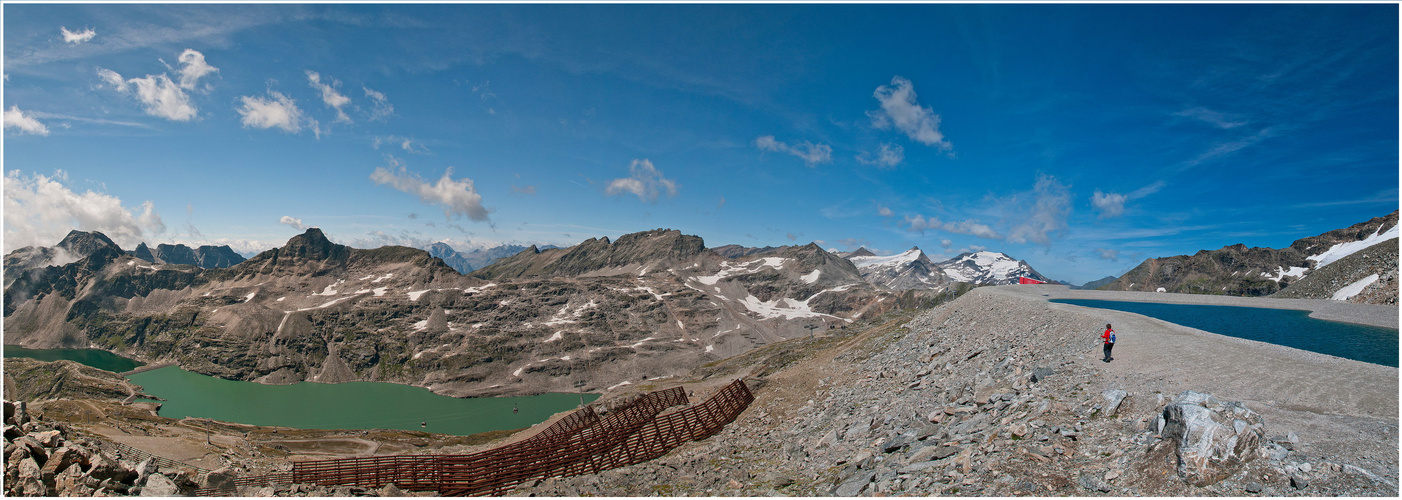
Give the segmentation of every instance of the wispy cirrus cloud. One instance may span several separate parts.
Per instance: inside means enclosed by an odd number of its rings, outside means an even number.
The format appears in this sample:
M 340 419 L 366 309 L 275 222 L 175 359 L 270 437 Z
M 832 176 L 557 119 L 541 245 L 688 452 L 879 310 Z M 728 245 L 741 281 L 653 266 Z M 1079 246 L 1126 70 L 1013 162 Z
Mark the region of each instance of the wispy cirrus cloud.
M 452 179 L 453 167 L 448 167 L 441 178 L 431 183 L 425 180 L 416 173 L 409 172 L 406 165 L 390 155 L 388 167 L 377 167 L 369 178 L 377 184 L 385 185 L 406 193 L 418 196 L 421 202 L 430 205 L 436 205 L 444 209 L 445 217 L 450 218 L 465 216 L 474 221 L 483 222 L 490 222 L 488 210 L 483 206 L 481 195 L 476 192 L 474 183 L 471 178 Z
M 808 167 L 812 168 L 818 164 L 831 162 L 831 156 L 832 148 L 825 144 L 816 144 L 806 141 L 797 145 L 792 145 L 776 140 L 774 136 L 760 136 L 754 142 L 755 146 L 761 150 L 786 153 L 802 159 Z
M 952 151 L 953 147 L 940 130 L 940 116 L 934 113 L 932 108 L 921 106 L 917 101 L 917 96 L 910 80 L 900 76 L 893 76 L 890 86 L 884 85 L 879 86 L 872 95 L 880 102 L 880 109 L 867 112 L 873 126 L 879 129 L 895 128 L 917 142 L 946 151 Z
M 1053 176 L 1040 173 L 1033 190 L 1033 203 L 1031 209 L 1017 218 L 1018 222 L 1009 232 L 1008 241 L 1015 243 L 1024 243 L 1028 242 L 1049 245 L 1052 238 L 1065 232 L 1068 227 L 1067 221 L 1071 210 L 1071 195 L 1068 187 L 1062 184 Z
M 60 29 L 62 38 L 66 43 L 75 44 L 81 44 L 92 40 L 96 35 L 96 31 L 90 28 L 82 31 L 76 32 L 69 31 L 66 27 L 61 27 Z
M 12 105 L 10 109 L 3 112 L 3 129 L 8 131 L 13 130 L 19 133 L 45 136 L 49 134 L 49 129 L 42 123 L 34 118 L 33 114 L 27 114 L 19 109 L 17 105 Z
M 379 120 L 383 121 L 394 113 L 394 108 L 389 102 L 385 94 L 371 89 L 367 87 L 362 87 L 367 98 L 371 99 L 372 103 L 372 107 L 369 113 L 369 120 L 374 121 Z
M 314 71 L 308 70 L 306 72 L 310 86 L 319 91 L 324 104 L 329 108 L 335 109 L 337 116 L 337 122 L 352 123 L 352 121 L 342 108 L 351 102 L 350 98 L 336 91 L 335 87 L 339 86 L 340 82 L 330 78 L 328 82 L 323 82 L 320 74 Z
M 1096 248 L 1094 251 L 1099 259 L 1113 262 L 1117 262 L 1119 258 L 1119 251 L 1114 249 Z
M 614 179 L 610 182 L 605 191 L 607 195 L 611 196 L 629 193 L 636 195 L 640 200 L 650 203 L 655 203 L 659 195 L 665 192 L 669 196 L 676 196 L 678 189 L 675 181 L 663 177 L 663 173 L 659 170 L 647 159 L 634 159 L 629 167 L 630 177 Z
M 1242 126 L 1250 123 L 1243 118 L 1216 111 L 1205 107 L 1198 106 L 1181 110 L 1173 113 L 1173 116 L 1193 119 L 1210 124 L 1219 129 L 1230 129 Z
M 891 168 L 900 164 L 904 159 L 904 149 L 899 145 L 888 143 L 881 143 L 875 152 L 864 152 L 856 157 L 859 162 L 868 165 L 874 165 L 884 168 Z
M 413 138 L 392 135 L 388 136 L 377 136 L 372 139 L 372 147 L 377 150 L 383 145 L 394 145 L 399 147 L 406 152 L 417 154 L 427 154 L 430 152 L 423 143 Z

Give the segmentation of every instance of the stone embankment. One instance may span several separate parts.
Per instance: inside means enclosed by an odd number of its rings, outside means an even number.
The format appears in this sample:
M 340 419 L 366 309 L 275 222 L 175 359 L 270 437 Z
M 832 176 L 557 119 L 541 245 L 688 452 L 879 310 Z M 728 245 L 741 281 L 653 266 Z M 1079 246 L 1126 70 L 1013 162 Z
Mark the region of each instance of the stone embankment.
M 763 380 L 756 401 L 740 419 L 707 441 L 689 444 L 657 460 L 596 475 L 545 480 L 512 495 L 704 495 L 727 496 L 797 495 L 1162 496 L 1397 496 L 1397 426 L 1395 393 L 1390 416 L 1366 404 L 1338 411 L 1272 407 L 1265 401 L 1236 402 L 1217 395 L 1186 391 L 1184 385 L 1212 378 L 1211 372 L 1182 378 L 1152 365 L 1173 363 L 1172 354 L 1155 363 L 1153 352 L 1128 355 L 1156 376 L 1134 377 L 1139 367 L 1120 360 L 1102 363 L 1098 336 L 1105 323 L 1125 319 L 1122 313 L 1048 304 L 1040 294 L 1011 293 L 1003 287 L 976 290 L 952 303 L 917 316 L 904 330 L 859 336 L 827 352 L 817 354 Z M 1234 342 L 1199 332 L 1194 339 L 1219 351 L 1219 356 L 1200 363 L 1231 363 L 1234 357 L 1253 357 L 1266 346 Z M 1119 336 L 1144 340 L 1159 335 L 1164 327 L 1145 323 L 1142 331 Z M 1222 380 L 1208 391 L 1254 381 Z M 1394 393 L 1397 369 L 1390 369 Z

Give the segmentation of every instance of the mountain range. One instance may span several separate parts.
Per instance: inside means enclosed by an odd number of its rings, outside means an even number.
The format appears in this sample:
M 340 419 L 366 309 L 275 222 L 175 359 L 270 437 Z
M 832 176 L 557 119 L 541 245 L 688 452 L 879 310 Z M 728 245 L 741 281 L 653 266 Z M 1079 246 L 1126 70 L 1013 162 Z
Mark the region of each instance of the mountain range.
M 1299 239 L 1283 249 L 1253 247 L 1237 244 L 1214 250 L 1202 250 L 1195 254 L 1148 259 L 1135 268 L 1099 289 L 1299 298 L 1333 299 L 1378 304 L 1397 304 L 1398 236 L 1398 211 L 1389 214 L 1319 235 Z
M 437 242 L 426 248 L 430 255 L 442 259 L 448 265 L 464 275 L 476 270 L 489 265 L 499 259 L 515 255 L 528 248 L 522 245 L 510 244 L 505 244 L 490 248 L 476 249 L 466 252 L 460 252 L 444 242 Z M 539 246 L 540 250 L 558 248 L 552 245 Z
M 283 245 L 226 268 L 211 269 L 147 261 L 128 254 L 100 233 L 73 232 L 55 247 L 21 249 L 6 256 L 5 342 L 34 348 L 98 347 L 150 362 L 173 361 L 186 369 L 223 378 L 275 384 L 367 380 L 410 384 L 457 396 L 523 394 L 596 389 L 679 373 L 705 362 L 739 354 L 776 341 L 809 334 L 815 328 L 834 328 L 899 307 L 927 307 L 940 297 L 933 290 L 897 294 L 865 282 L 853 264 L 814 245 L 779 247 L 732 260 L 705 248 L 701 238 L 663 229 L 586 241 L 569 248 L 528 248 L 465 276 L 424 250 L 393 246 L 361 250 L 331 242 L 319 229 L 309 229 Z
M 1044 282 L 1052 281 L 1036 271 L 1024 261 L 1017 260 L 1003 253 L 986 251 L 968 252 L 938 263 L 934 262 L 916 246 L 903 253 L 887 256 L 878 256 L 864 247 L 854 251 L 840 255 L 853 263 L 867 281 L 893 290 L 940 289 L 951 283 L 965 283 L 977 285 L 997 285 L 1016 284 L 1022 276 Z

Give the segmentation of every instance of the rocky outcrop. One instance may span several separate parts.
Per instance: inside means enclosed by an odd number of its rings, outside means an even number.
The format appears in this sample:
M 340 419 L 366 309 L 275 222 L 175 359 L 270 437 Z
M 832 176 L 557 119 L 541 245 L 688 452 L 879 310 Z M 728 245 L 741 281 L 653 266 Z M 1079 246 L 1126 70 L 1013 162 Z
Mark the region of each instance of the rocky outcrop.
M 1369 304 L 1398 305 L 1399 240 L 1394 238 L 1369 247 L 1309 273 L 1289 287 L 1270 296 L 1276 298 L 1327 299 L 1339 298 L 1351 302 Z M 1339 293 L 1346 288 L 1360 282 L 1368 283 L 1349 297 L 1342 297 L 1349 292 Z
M 1238 472 L 1244 463 L 1257 457 L 1259 450 L 1265 439 L 1265 428 L 1261 416 L 1237 402 L 1221 402 L 1209 395 L 1186 390 L 1164 408 L 1162 415 L 1163 437 L 1176 442 L 1177 472 L 1184 479 L 1197 486 L 1204 486 L 1218 482 Z
M 164 469 L 152 457 L 135 464 L 125 458 L 120 450 L 108 444 L 75 435 L 67 426 L 31 416 L 25 403 L 5 400 L 4 496 L 15 496 L 193 496 L 199 485 L 194 467 Z
M 1392 230 L 1394 243 L 1399 214 L 1395 211 L 1391 214 L 1318 235 L 1297 240 L 1288 247 L 1280 249 L 1249 247 L 1241 243 L 1216 250 L 1202 250 L 1193 255 L 1183 255 L 1149 259 L 1111 283 L 1101 286 L 1101 290 L 1212 294 L 1246 296 L 1263 296 L 1280 293 L 1312 274 L 1329 268 L 1328 276 L 1356 275 L 1362 272 L 1348 268 L 1363 263 L 1358 261 L 1322 262 L 1320 258 L 1339 246 L 1377 238 Z M 1352 282 L 1344 283 L 1338 278 L 1325 278 L 1323 282 L 1315 280 L 1309 291 L 1300 292 L 1313 298 L 1330 298 L 1322 293 L 1327 289 L 1330 295 Z M 1396 276 L 1397 264 L 1395 249 L 1389 262 L 1369 260 L 1365 266 L 1384 275 Z M 1385 301 L 1397 294 L 1383 292 L 1366 295 L 1359 302 L 1375 296 Z M 1390 283 L 1380 281 L 1374 289 L 1395 289 L 1395 279 Z M 1373 273 L 1359 274 L 1360 279 Z
M 438 242 L 431 245 L 427 250 L 431 256 L 442 259 L 445 264 L 462 274 L 467 274 L 476 269 L 464 256 L 445 243 Z
M 26 358 L 6 358 L 4 366 L 4 376 L 7 397 L 22 400 L 43 400 L 59 398 L 84 398 L 121 400 L 133 395 L 151 397 L 140 392 L 140 388 L 131 384 L 123 377 L 117 374 L 66 360 L 47 362 Z
M 511 257 L 501 259 L 491 265 L 473 272 L 471 276 L 491 280 L 528 277 L 552 277 L 598 275 L 613 275 L 674 267 L 680 264 L 690 264 L 704 254 L 715 255 L 707 251 L 701 238 L 668 229 L 626 234 L 613 243 L 607 237 L 590 239 L 570 248 L 542 250 L 533 246 Z

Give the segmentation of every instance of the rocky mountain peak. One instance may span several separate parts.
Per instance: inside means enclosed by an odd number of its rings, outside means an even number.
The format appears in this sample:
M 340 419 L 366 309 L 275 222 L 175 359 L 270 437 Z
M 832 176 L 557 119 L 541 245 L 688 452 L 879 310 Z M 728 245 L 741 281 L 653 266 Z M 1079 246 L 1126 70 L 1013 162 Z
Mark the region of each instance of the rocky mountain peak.
M 137 246 L 132 255 L 137 258 L 150 262 L 155 262 L 156 258 L 147 245 L 143 241 Z
M 871 251 L 863 246 L 852 252 L 845 257 L 873 257 L 877 255 Z
M 282 249 L 285 257 L 294 257 L 312 260 L 344 260 L 349 254 L 349 247 L 331 242 L 319 228 L 309 228 L 303 234 L 292 237 Z
M 97 231 L 87 232 L 72 230 L 56 245 L 76 257 L 86 257 L 104 248 L 111 248 L 121 252 L 120 247 L 109 238 L 102 233 Z

